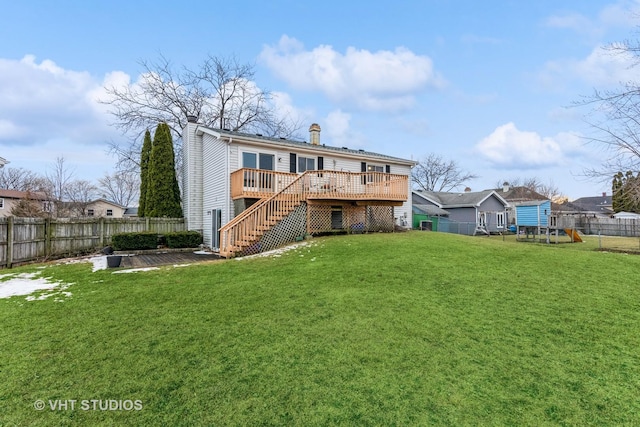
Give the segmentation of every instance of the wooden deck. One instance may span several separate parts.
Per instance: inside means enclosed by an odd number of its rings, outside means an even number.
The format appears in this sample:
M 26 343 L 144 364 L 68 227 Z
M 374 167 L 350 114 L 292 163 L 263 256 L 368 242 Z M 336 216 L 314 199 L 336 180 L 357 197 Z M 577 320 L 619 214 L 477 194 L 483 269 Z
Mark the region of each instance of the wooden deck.
M 154 252 L 150 253 L 132 254 L 123 255 L 119 268 L 141 268 L 165 265 L 197 263 L 218 260 L 222 259 L 219 255 L 212 253 L 177 252 Z
M 291 184 L 302 179 L 302 183 L 297 190 L 303 193 L 305 199 L 345 200 L 352 201 L 406 201 L 408 197 L 408 176 L 402 175 L 377 172 L 367 172 L 357 173 L 326 170 L 316 171 L 308 171 L 301 175 L 271 171 L 244 168 L 231 173 L 231 195 L 233 199 L 248 198 L 262 199 L 271 197 L 284 190 L 291 191 Z

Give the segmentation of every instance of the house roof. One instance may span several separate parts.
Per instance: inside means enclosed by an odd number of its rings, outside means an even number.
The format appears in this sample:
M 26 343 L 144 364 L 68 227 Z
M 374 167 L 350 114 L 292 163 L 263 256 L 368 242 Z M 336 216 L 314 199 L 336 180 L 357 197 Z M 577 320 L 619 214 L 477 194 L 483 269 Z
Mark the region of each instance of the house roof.
M 614 218 L 619 219 L 640 219 L 640 214 L 636 213 L 622 211 L 614 214 L 613 215 Z
M 97 203 L 101 202 L 107 204 L 124 209 L 127 207 L 121 205 L 117 203 L 104 198 L 99 198 L 90 202 L 90 204 Z
M 419 204 L 413 204 L 412 207 L 415 213 L 419 213 L 426 214 L 432 216 L 448 216 L 449 212 L 445 210 L 433 205 Z
M 439 207 L 445 209 L 449 208 L 468 207 L 477 207 L 490 197 L 494 196 L 506 207 L 509 203 L 501 197 L 495 190 L 485 190 L 477 192 L 436 192 L 420 190 L 413 191 L 413 193 L 435 204 Z
M 511 187 L 505 192 L 503 188 L 495 189 L 496 193 L 497 193 L 504 199 L 511 203 L 516 202 L 532 200 L 547 200 L 548 198 L 534 191 L 527 187 L 521 186 L 517 186 L 515 187 Z
M 19 199 L 45 200 L 51 199 L 44 193 L 40 192 L 20 191 L 16 190 L 0 189 L 0 197 L 4 198 Z
M 336 155 L 345 155 L 349 157 L 356 157 L 364 159 L 371 159 L 381 161 L 386 161 L 414 166 L 417 162 L 412 160 L 404 159 L 383 154 L 371 152 L 359 149 L 352 149 L 345 147 L 339 147 L 324 145 L 315 145 L 307 142 L 283 138 L 267 137 L 260 134 L 252 134 L 221 129 L 215 129 L 200 125 L 197 131 L 210 134 L 218 138 L 240 138 L 244 141 L 258 144 L 275 145 L 285 147 L 289 149 L 294 148 L 329 153 Z
M 582 211 L 590 213 L 609 214 L 613 213 L 612 204 L 612 197 L 604 195 L 603 196 L 589 197 L 583 197 L 572 201 L 571 203 L 576 206 L 580 208 Z

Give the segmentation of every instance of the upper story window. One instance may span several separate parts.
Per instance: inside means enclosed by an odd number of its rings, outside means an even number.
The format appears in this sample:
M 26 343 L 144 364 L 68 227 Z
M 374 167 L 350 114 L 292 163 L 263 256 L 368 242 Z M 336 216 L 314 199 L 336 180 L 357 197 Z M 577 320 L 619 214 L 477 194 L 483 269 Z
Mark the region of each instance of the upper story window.
M 242 155 L 242 168 L 248 168 L 266 170 L 274 170 L 274 155 L 265 153 L 243 152 Z
M 4 209 L 4 198 L 0 198 L 0 209 Z
M 367 172 L 383 172 L 385 171 L 385 167 L 381 165 L 379 165 L 367 164 Z M 367 182 L 371 183 L 377 181 L 375 175 L 372 173 L 368 174 L 367 175 Z
M 90 217 L 94 216 L 94 212 L 95 213 L 94 209 L 88 209 L 87 212 L 87 216 L 91 216 Z
M 113 210 L 111 209 L 107 209 L 106 212 L 106 216 L 113 216 Z
M 299 157 L 298 158 L 298 172 L 300 173 L 304 172 L 308 170 L 314 170 L 316 169 L 315 164 L 315 158 Z
M 50 201 L 44 201 L 43 204 L 43 211 L 46 212 L 52 212 L 53 210 L 53 203 Z

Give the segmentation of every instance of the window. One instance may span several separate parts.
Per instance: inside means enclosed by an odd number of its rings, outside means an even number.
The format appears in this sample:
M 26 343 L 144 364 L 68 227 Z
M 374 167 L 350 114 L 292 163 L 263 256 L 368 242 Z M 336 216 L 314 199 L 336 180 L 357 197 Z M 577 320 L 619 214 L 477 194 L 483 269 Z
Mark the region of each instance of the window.
M 242 155 L 242 168 L 248 168 L 266 170 L 274 170 L 274 155 L 272 154 L 261 153 L 243 152 Z
M 384 166 L 378 165 L 367 165 L 367 172 L 384 172 Z M 375 175 L 371 173 L 367 175 L 367 182 L 371 182 L 378 181 L 375 177 Z
M 251 153 L 243 152 L 242 155 L 242 167 L 245 168 L 251 168 L 256 169 L 257 167 L 257 157 L 256 153 Z
M 106 212 L 106 216 L 113 216 L 113 210 L 111 209 L 107 209 Z
M 46 212 L 52 212 L 53 210 L 53 203 L 50 201 L 44 201 L 43 204 L 43 211 Z
M 244 168 L 274 171 L 275 156 L 272 154 L 249 152 L 242 152 L 242 167 Z M 261 189 L 268 189 L 272 188 L 272 175 L 253 171 L 244 171 L 244 187 L 258 187 Z
M 298 157 L 298 173 L 302 173 L 308 170 L 315 170 L 315 158 Z
M 94 209 L 88 209 L 87 212 L 87 216 L 91 216 L 90 217 L 94 216 Z
M 503 212 L 497 212 L 496 215 L 496 224 L 497 228 L 504 228 L 505 224 L 505 213 Z
M 4 209 L 4 198 L 0 198 L 0 209 Z
M 478 224 L 476 224 L 480 227 L 486 227 L 486 212 L 480 212 L 478 215 Z

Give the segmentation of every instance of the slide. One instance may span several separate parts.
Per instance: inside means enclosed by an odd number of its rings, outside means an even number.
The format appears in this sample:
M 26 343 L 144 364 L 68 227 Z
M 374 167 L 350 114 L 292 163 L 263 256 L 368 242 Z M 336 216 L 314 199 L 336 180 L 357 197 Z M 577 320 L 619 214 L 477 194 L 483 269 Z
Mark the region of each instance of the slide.
M 572 238 L 573 242 L 582 242 L 582 240 L 578 233 L 575 229 L 566 228 L 564 230 L 568 236 L 569 236 Z

